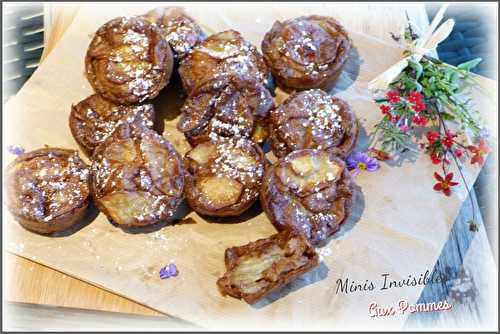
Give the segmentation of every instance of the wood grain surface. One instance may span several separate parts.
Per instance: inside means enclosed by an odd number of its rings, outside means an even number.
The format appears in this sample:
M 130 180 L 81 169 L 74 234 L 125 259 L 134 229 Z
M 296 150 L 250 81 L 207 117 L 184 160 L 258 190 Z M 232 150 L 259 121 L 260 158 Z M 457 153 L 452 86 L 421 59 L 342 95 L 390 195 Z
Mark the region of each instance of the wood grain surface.
M 75 308 L 116 312 L 154 316 L 162 315 L 151 309 L 77 279 L 68 276 L 54 270 L 18 256 L 6 253 L 4 259 L 9 278 L 6 283 L 5 296 L 6 300 L 15 302 L 61 306 Z M 349 29 L 365 33 L 384 40 L 391 41 L 390 32 L 397 32 L 402 23 L 406 12 L 420 27 L 424 28 L 429 25 L 423 4 L 396 6 L 381 5 L 364 3 L 345 8 L 345 16 L 340 19 Z M 42 59 L 48 55 L 78 12 L 78 5 L 46 5 L 46 18 L 47 26 L 46 45 Z M 77 313 L 81 311 L 71 311 L 67 314 Z

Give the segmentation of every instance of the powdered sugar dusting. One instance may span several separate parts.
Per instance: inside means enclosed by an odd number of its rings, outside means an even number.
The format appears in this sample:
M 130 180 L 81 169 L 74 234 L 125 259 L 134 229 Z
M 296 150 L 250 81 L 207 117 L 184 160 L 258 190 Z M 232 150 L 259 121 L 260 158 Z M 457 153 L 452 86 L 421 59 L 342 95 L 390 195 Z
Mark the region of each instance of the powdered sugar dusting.
M 149 221 L 153 223 L 163 219 L 171 219 L 180 201 L 180 194 L 182 193 L 183 183 L 179 158 L 175 152 L 164 147 L 166 141 L 158 135 L 149 131 L 140 131 L 138 136 L 123 140 L 111 140 L 97 154 L 92 165 L 96 195 L 100 199 L 106 199 L 108 205 L 126 205 L 121 210 L 128 213 L 122 218 L 128 221 Z
M 258 197 L 258 193 L 264 172 L 264 167 L 262 158 L 256 150 L 253 143 L 249 139 L 238 137 L 228 138 L 212 135 L 209 145 L 215 146 L 215 153 L 209 160 L 204 163 L 200 170 L 210 171 L 210 174 L 203 173 L 204 176 L 209 175 L 223 178 L 227 177 L 240 183 L 243 187 L 242 194 L 238 202 L 246 202 L 251 201 Z M 197 175 L 198 171 L 194 171 L 196 177 L 202 177 Z
M 26 160 L 21 161 L 18 165 L 19 166 L 11 177 L 15 178 L 14 183 L 14 192 L 13 196 L 17 196 L 14 200 L 18 209 L 23 216 L 42 222 L 49 222 L 76 207 L 78 207 L 87 199 L 89 192 L 89 170 L 83 163 L 76 152 L 69 154 L 66 153 L 62 154 L 54 151 L 54 153 L 50 152 L 45 155 L 39 156 Z
M 276 135 L 276 139 L 273 144 L 278 150 L 286 151 L 287 147 L 295 149 L 304 148 L 326 149 L 341 144 L 347 130 L 343 126 L 343 119 L 341 113 L 343 108 L 328 94 L 320 90 L 307 90 L 292 96 L 288 99 L 279 107 L 271 112 L 273 124 L 277 130 Z M 307 141 L 304 139 L 307 133 Z

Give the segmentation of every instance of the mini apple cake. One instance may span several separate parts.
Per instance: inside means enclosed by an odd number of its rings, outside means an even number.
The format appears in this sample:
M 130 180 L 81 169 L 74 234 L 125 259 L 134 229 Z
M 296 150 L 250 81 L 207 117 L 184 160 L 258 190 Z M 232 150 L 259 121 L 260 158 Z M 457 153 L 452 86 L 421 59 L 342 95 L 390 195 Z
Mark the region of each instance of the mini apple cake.
M 185 155 L 185 163 L 187 172 L 185 196 L 190 206 L 198 213 L 210 216 L 237 216 L 249 208 L 258 198 L 264 172 L 265 158 L 261 148 L 248 139 L 242 138 L 229 138 L 219 137 L 198 144 Z
M 140 17 L 118 17 L 106 23 L 98 29 L 88 48 L 85 60 L 87 78 L 95 91 L 107 99 L 118 104 L 135 104 L 155 97 L 168 83 L 173 70 L 173 53 L 168 43 L 164 38 L 159 27 Z
M 303 235 L 293 230 L 285 230 L 268 238 L 258 240 L 242 246 L 228 248 L 225 252 L 225 259 L 226 273 L 216 283 L 223 294 L 227 294 L 236 298 L 242 298 L 248 303 L 252 304 L 304 273 L 317 266 L 319 262 L 318 257 L 314 249 L 307 241 Z
M 154 107 L 152 104 L 133 105 L 118 105 L 105 99 L 98 94 L 94 94 L 81 101 L 77 104 L 72 106 L 69 121 L 71 131 L 74 138 L 87 154 L 91 155 L 95 148 L 111 135 L 118 125 L 124 122 L 132 123 L 133 122 L 145 127 L 152 128 L 155 116 Z
M 276 80 L 277 85 L 287 91 L 317 88 L 328 90 L 333 87 L 348 58 L 351 47 L 351 42 L 346 31 L 338 21 L 331 17 L 325 16 L 313 15 L 299 17 L 282 22 L 276 21 L 270 31 L 266 33 L 262 42 L 262 51 L 266 62 Z
M 185 57 L 197 43 L 202 41 L 207 37 L 195 20 L 191 17 L 180 7 L 160 7 L 152 10 L 145 14 L 144 18 L 150 22 L 155 24 L 161 28 L 164 37 L 170 45 L 174 53 L 174 57 L 179 60 Z
M 346 220 L 350 213 L 353 201 L 353 182 L 344 162 L 333 153 L 321 150 L 305 149 L 292 152 L 287 156 L 279 160 L 266 171 L 261 191 L 261 203 L 265 212 L 271 221 L 278 230 L 293 229 L 301 233 L 314 245 L 319 245 L 325 242 L 329 236 L 336 232 L 341 224 Z
M 268 89 L 262 84 L 248 81 L 234 80 L 228 80 L 218 89 L 214 89 L 210 83 L 204 86 L 187 98 L 181 110 L 182 114 L 177 126 L 178 130 L 183 132 L 187 140 L 193 145 L 218 136 L 230 137 L 234 136 L 251 138 L 257 143 L 262 143 L 268 136 L 267 118 L 270 110 L 274 106 L 272 96 Z
M 31 231 L 43 234 L 48 234 L 64 230 L 72 226 L 85 216 L 89 202 L 90 189 L 89 185 L 90 177 L 90 169 L 80 157 L 76 151 L 58 148 L 44 148 L 19 155 L 7 168 L 6 174 L 7 186 L 7 206 L 14 217 L 22 226 Z
M 184 170 L 181 156 L 169 142 L 152 130 L 127 123 L 123 123 L 94 151 L 92 168 L 93 174 L 91 186 L 94 200 L 97 206 L 112 222 L 124 227 L 149 225 L 164 221 L 169 222 L 173 220 L 174 214 L 182 200 L 184 187 Z
M 270 125 L 270 136 L 273 153 L 278 157 L 283 157 L 293 151 L 301 149 L 322 149 L 331 151 L 344 158 L 348 156 L 354 148 L 358 137 L 358 121 L 345 100 L 334 97 L 319 89 L 296 92 L 291 95 L 276 108 L 270 111 L 269 121 Z
M 241 80 L 249 80 L 266 84 L 268 79 L 269 74 L 268 69 L 260 53 L 257 48 L 243 38 L 239 32 L 232 30 L 228 30 L 210 36 L 205 40 L 195 46 L 190 53 L 180 63 L 179 72 L 185 92 L 190 95 L 198 89 L 210 82 L 216 90 L 220 84 L 229 78 L 235 78 Z

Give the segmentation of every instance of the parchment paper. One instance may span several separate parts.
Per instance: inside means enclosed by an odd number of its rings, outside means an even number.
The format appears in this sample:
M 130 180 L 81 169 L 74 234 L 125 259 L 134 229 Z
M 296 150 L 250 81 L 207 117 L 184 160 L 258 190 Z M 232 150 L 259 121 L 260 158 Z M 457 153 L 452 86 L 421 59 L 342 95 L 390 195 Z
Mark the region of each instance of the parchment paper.
M 450 199 L 432 190 L 434 167 L 426 156 L 417 154 L 397 163 L 385 164 L 376 173 L 362 173 L 357 176 L 358 196 L 353 214 L 327 245 L 319 250 L 323 261 L 320 266 L 253 307 L 231 297 L 222 297 L 214 284 L 224 271 L 223 254 L 226 247 L 243 244 L 272 234 L 276 231 L 257 206 L 240 218 L 221 220 L 204 220 L 191 211 L 188 215 L 198 223 L 159 227 L 155 230 L 130 233 L 110 224 L 104 216 L 90 217 L 74 233 L 53 237 L 36 235 L 21 228 L 4 209 L 4 243 L 8 250 L 114 292 L 165 313 L 210 328 L 228 328 L 255 329 L 259 328 L 336 330 L 349 328 L 366 329 L 399 329 L 407 315 L 378 318 L 369 318 L 367 305 L 373 301 L 384 306 L 395 306 L 401 298 L 413 304 L 419 298 L 423 286 L 381 290 L 382 274 L 387 273 L 394 279 L 402 279 L 432 269 L 447 238 L 453 222 L 466 195 L 465 188 L 458 188 Z M 93 33 L 100 25 L 115 16 L 141 14 L 147 11 L 152 5 L 140 7 L 122 4 L 111 7 L 97 5 L 82 10 L 57 46 L 15 98 L 8 102 L 4 116 L 5 147 L 10 144 L 20 145 L 30 150 L 46 145 L 79 149 L 68 128 L 70 106 L 91 94 L 92 90 L 84 76 L 84 56 Z M 366 134 L 381 116 L 366 89 L 367 82 L 399 59 L 401 50 L 365 35 L 350 32 L 355 48 L 334 93 L 348 101 L 359 118 L 363 128 L 358 146 L 362 149 L 367 142 Z M 316 5 L 227 5 L 211 6 L 192 4 L 184 7 L 210 33 L 231 28 L 239 31 L 249 40 L 259 47 L 263 36 L 276 19 L 284 19 L 312 13 L 339 16 L 332 7 Z M 182 101 L 178 99 L 179 84 L 168 86 L 155 103 L 165 121 L 158 126 L 183 154 L 189 147 L 175 129 L 177 110 Z M 336 292 L 338 279 L 346 279 L 361 284 L 372 280 L 376 286 L 375 290 L 349 293 Z M 158 269 L 174 260 L 180 272 L 179 276 L 165 280 L 159 280 Z M 480 108 L 489 119 L 495 114 L 496 102 L 489 97 L 475 96 Z M 479 171 L 477 167 L 468 166 L 464 171 L 469 184 L 473 183 Z M 5 155 L 4 162 L 8 163 L 14 157 Z M 285 96 L 278 92 L 277 102 Z

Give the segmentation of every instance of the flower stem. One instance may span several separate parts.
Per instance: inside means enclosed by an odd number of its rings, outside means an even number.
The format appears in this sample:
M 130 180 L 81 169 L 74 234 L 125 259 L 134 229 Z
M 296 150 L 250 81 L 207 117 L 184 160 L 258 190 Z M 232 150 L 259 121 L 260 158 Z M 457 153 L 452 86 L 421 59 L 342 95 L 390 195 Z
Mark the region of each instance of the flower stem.
M 475 223 L 475 207 L 471 192 L 466 179 L 464 175 L 463 174 L 461 165 L 457 159 L 454 154 L 452 154 L 453 160 L 454 160 L 456 164 L 461 178 L 464 183 L 470 202 L 472 210 L 472 219 Z M 437 114 L 439 118 L 441 126 L 442 126 L 444 131 L 447 132 L 447 128 L 444 120 L 438 110 Z M 446 173 L 444 170 L 444 166 L 443 167 L 443 171 L 446 177 Z M 444 160 L 443 163 L 444 164 Z

